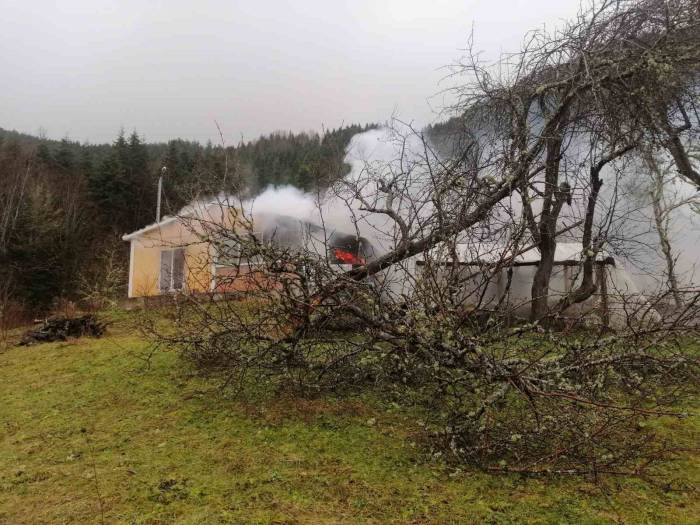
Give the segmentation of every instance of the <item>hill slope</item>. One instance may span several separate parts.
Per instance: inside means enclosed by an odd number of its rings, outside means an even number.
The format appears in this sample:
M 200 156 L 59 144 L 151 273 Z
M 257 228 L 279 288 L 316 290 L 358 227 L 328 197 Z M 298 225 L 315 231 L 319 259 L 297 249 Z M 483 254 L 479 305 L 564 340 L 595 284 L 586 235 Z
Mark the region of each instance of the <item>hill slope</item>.
M 112 298 L 123 297 L 128 248 L 120 239 L 122 235 L 151 223 L 156 213 L 158 180 L 164 166 L 162 201 L 164 214 L 173 214 L 192 199 L 227 191 L 252 197 L 271 185 L 292 185 L 307 191 L 322 189 L 346 175 L 348 168 L 344 161 L 346 147 L 354 135 L 373 126 L 354 124 L 322 132 L 275 132 L 252 141 L 226 147 L 177 139 L 166 143 L 147 143 L 135 132 L 128 136 L 120 133 L 113 144 L 82 144 L 66 139 L 57 141 L 0 129 L 0 324 L 9 324 L 7 311 L 16 311 L 18 317 L 32 317 L 48 310 L 61 300 L 80 300 L 92 286 L 112 288 Z M 113 279 L 108 279 L 111 268 L 118 268 L 121 272 L 112 272 Z
M 225 523 L 693 523 L 700 511 L 700 502 L 693 490 L 700 470 L 697 460 L 687 459 L 665 473 L 666 484 L 657 486 L 637 480 L 610 480 L 600 487 L 574 479 L 540 480 L 452 470 L 426 457 L 419 445 L 411 444 L 419 429 L 411 415 L 398 413 L 374 399 L 304 401 L 291 399 L 242 403 L 223 398 L 211 385 L 191 377 L 173 353 L 156 353 L 146 366 L 147 346 L 126 328 L 117 326 L 108 338 L 8 349 L 0 355 L 0 523 L 22 524 L 59 523 L 213 524 Z M 669 431 L 688 433 L 688 426 L 677 426 Z

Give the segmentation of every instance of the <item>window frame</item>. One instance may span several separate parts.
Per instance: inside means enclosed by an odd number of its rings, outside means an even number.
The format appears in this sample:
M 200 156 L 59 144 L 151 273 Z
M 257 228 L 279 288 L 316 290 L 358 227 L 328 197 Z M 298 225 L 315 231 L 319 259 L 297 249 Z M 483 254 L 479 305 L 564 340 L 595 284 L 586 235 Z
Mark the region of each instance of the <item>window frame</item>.
M 160 249 L 159 272 L 158 284 L 160 294 L 176 293 L 185 290 L 186 278 L 185 251 L 184 247 L 173 247 L 175 248 Z M 162 287 L 163 280 L 164 262 L 164 256 L 166 253 L 169 258 L 169 267 L 168 285 L 167 289 Z M 178 272 L 175 271 L 176 265 L 176 254 L 180 253 L 182 258 L 182 269 Z M 179 272 L 179 287 L 175 287 L 176 281 L 176 276 Z

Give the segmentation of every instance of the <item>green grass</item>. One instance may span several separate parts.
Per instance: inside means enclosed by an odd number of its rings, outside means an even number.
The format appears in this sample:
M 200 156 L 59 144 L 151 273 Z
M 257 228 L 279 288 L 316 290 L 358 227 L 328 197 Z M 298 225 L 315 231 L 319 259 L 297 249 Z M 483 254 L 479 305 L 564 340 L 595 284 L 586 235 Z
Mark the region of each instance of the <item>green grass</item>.
M 700 462 L 691 454 L 664 468 L 659 482 L 613 478 L 598 486 L 575 478 L 541 479 L 490 475 L 466 469 L 458 472 L 428 458 L 416 441 L 419 427 L 409 415 L 389 409 L 377 401 L 356 399 L 295 400 L 286 399 L 244 403 L 227 399 L 208 383 L 188 376 L 187 369 L 172 352 L 155 353 L 149 367 L 143 362 L 147 344 L 121 327 L 117 322 L 108 337 L 9 349 L 0 354 L 0 524 L 91 523 L 106 523 L 164 524 L 267 523 L 585 523 L 698 523 L 700 508 L 697 490 Z M 698 418 L 681 422 L 668 422 L 665 429 L 687 443 L 698 437 Z

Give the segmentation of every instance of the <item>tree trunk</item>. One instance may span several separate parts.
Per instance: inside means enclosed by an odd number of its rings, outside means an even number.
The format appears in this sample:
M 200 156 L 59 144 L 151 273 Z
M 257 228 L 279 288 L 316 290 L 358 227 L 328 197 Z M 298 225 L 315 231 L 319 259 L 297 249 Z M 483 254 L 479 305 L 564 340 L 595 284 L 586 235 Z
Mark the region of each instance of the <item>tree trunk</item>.
M 571 291 L 557 304 L 556 311 L 562 312 L 572 305 L 580 303 L 591 297 L 597 290 L 598 286 L 594 279 L 594 264 L 601 245 L 599 241 L 594 242 L 593 235 L 593 230 L 595 214 L 598 198 L 603 182 L 600 177 L 600 173 L 607 164 L 631 151 L 636 146 L 633 142 L 606 155 L 590 168 L 590 194 L 588 198 L 582 240 L 582 250 L 584 255 L 582 282 L 575 290 Z
M 531 320 L 536 321 L 544 319 L 548 313 L 548 297 L 549 285 L 553 268 L 554 260 L 554 254 L 556 247 L 556 243 L 552 242 L 551 246 L 544 246 L 540 243 L 540 249 L 541 259 L 535 274 L 531 290 L 532 303 L 531 310 Z
M 569 184 L 565 182 L 559 185 L 560 160 L 563 141 L 564 126 L 560 126 L 546 142 L 545 184 L 543 204 L 538 229 L 535 235 L 540 254 L 540 260 L 533 281 L 531 292 L 532 303 L 531 308 L 531 321 L 544 321 L 549 312 L 548 299 L 549 285 L 554 263 L 556 248 L 556 227 L 558 218 L 564 203 L 569 202 L 571 197 Z
M 667 278 L 667 284 L 673 298 L 676 308 L 682 307 L 683 303 L 679 288 L 677 277 L 675 270 L 675 260 L 668 235 L 667 221 L 663 217 L 663 211 L 660 203 L 658 199 L 653 199 L 653 207 L 656 227 L 659 238 L 661 250 L 664 256 L 666 266 Z
M 654 216 L 655 226 L 659 238 L 660 246 L 665 261 L 667 277 L 667 285 L 672 295 L 675 307 L 678 308 L 682 307 L 683 301 L 680 293 L 677 275 L 675 269 L 675 262 L 669 237 L 669 225 L 668 216 L 663 206 L 664 200 L 664 176 L 651 152 L 646 155 L 647 163 L 652 173 L 653 183 L 652 190 L 650 194 Z

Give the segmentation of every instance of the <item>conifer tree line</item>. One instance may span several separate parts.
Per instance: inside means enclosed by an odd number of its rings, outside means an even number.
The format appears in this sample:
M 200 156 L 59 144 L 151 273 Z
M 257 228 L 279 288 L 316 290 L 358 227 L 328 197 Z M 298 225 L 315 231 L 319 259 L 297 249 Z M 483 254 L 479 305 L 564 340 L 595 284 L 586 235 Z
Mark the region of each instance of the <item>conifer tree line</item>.
M 136 132 L 119 134 L 112 144 L 82 144 L 67 138 L 57 141 L 0 129 L 0 319 L 11 310 L 34 314 L 46 312 L 60 299 L 77 300 L 108 279 L 117 280 L 108 287 L 111 294 L 124 294 L 127 249 L 120 236 L 155 221 L 157 180 L 162 168 L 166 167 L 163 213 L 174 213 L 192 199 L 233 189 L 253 197 L 270 185 L 292 185 L 307 191 L 325 187 L 345 174 L 348 168 L 343 161 L 346 147 L 352 136 L 373 126 L 355 124 L 319 133 L 276 132 L 232 147 L 177 139 L 164 143 L 148 143 Z

